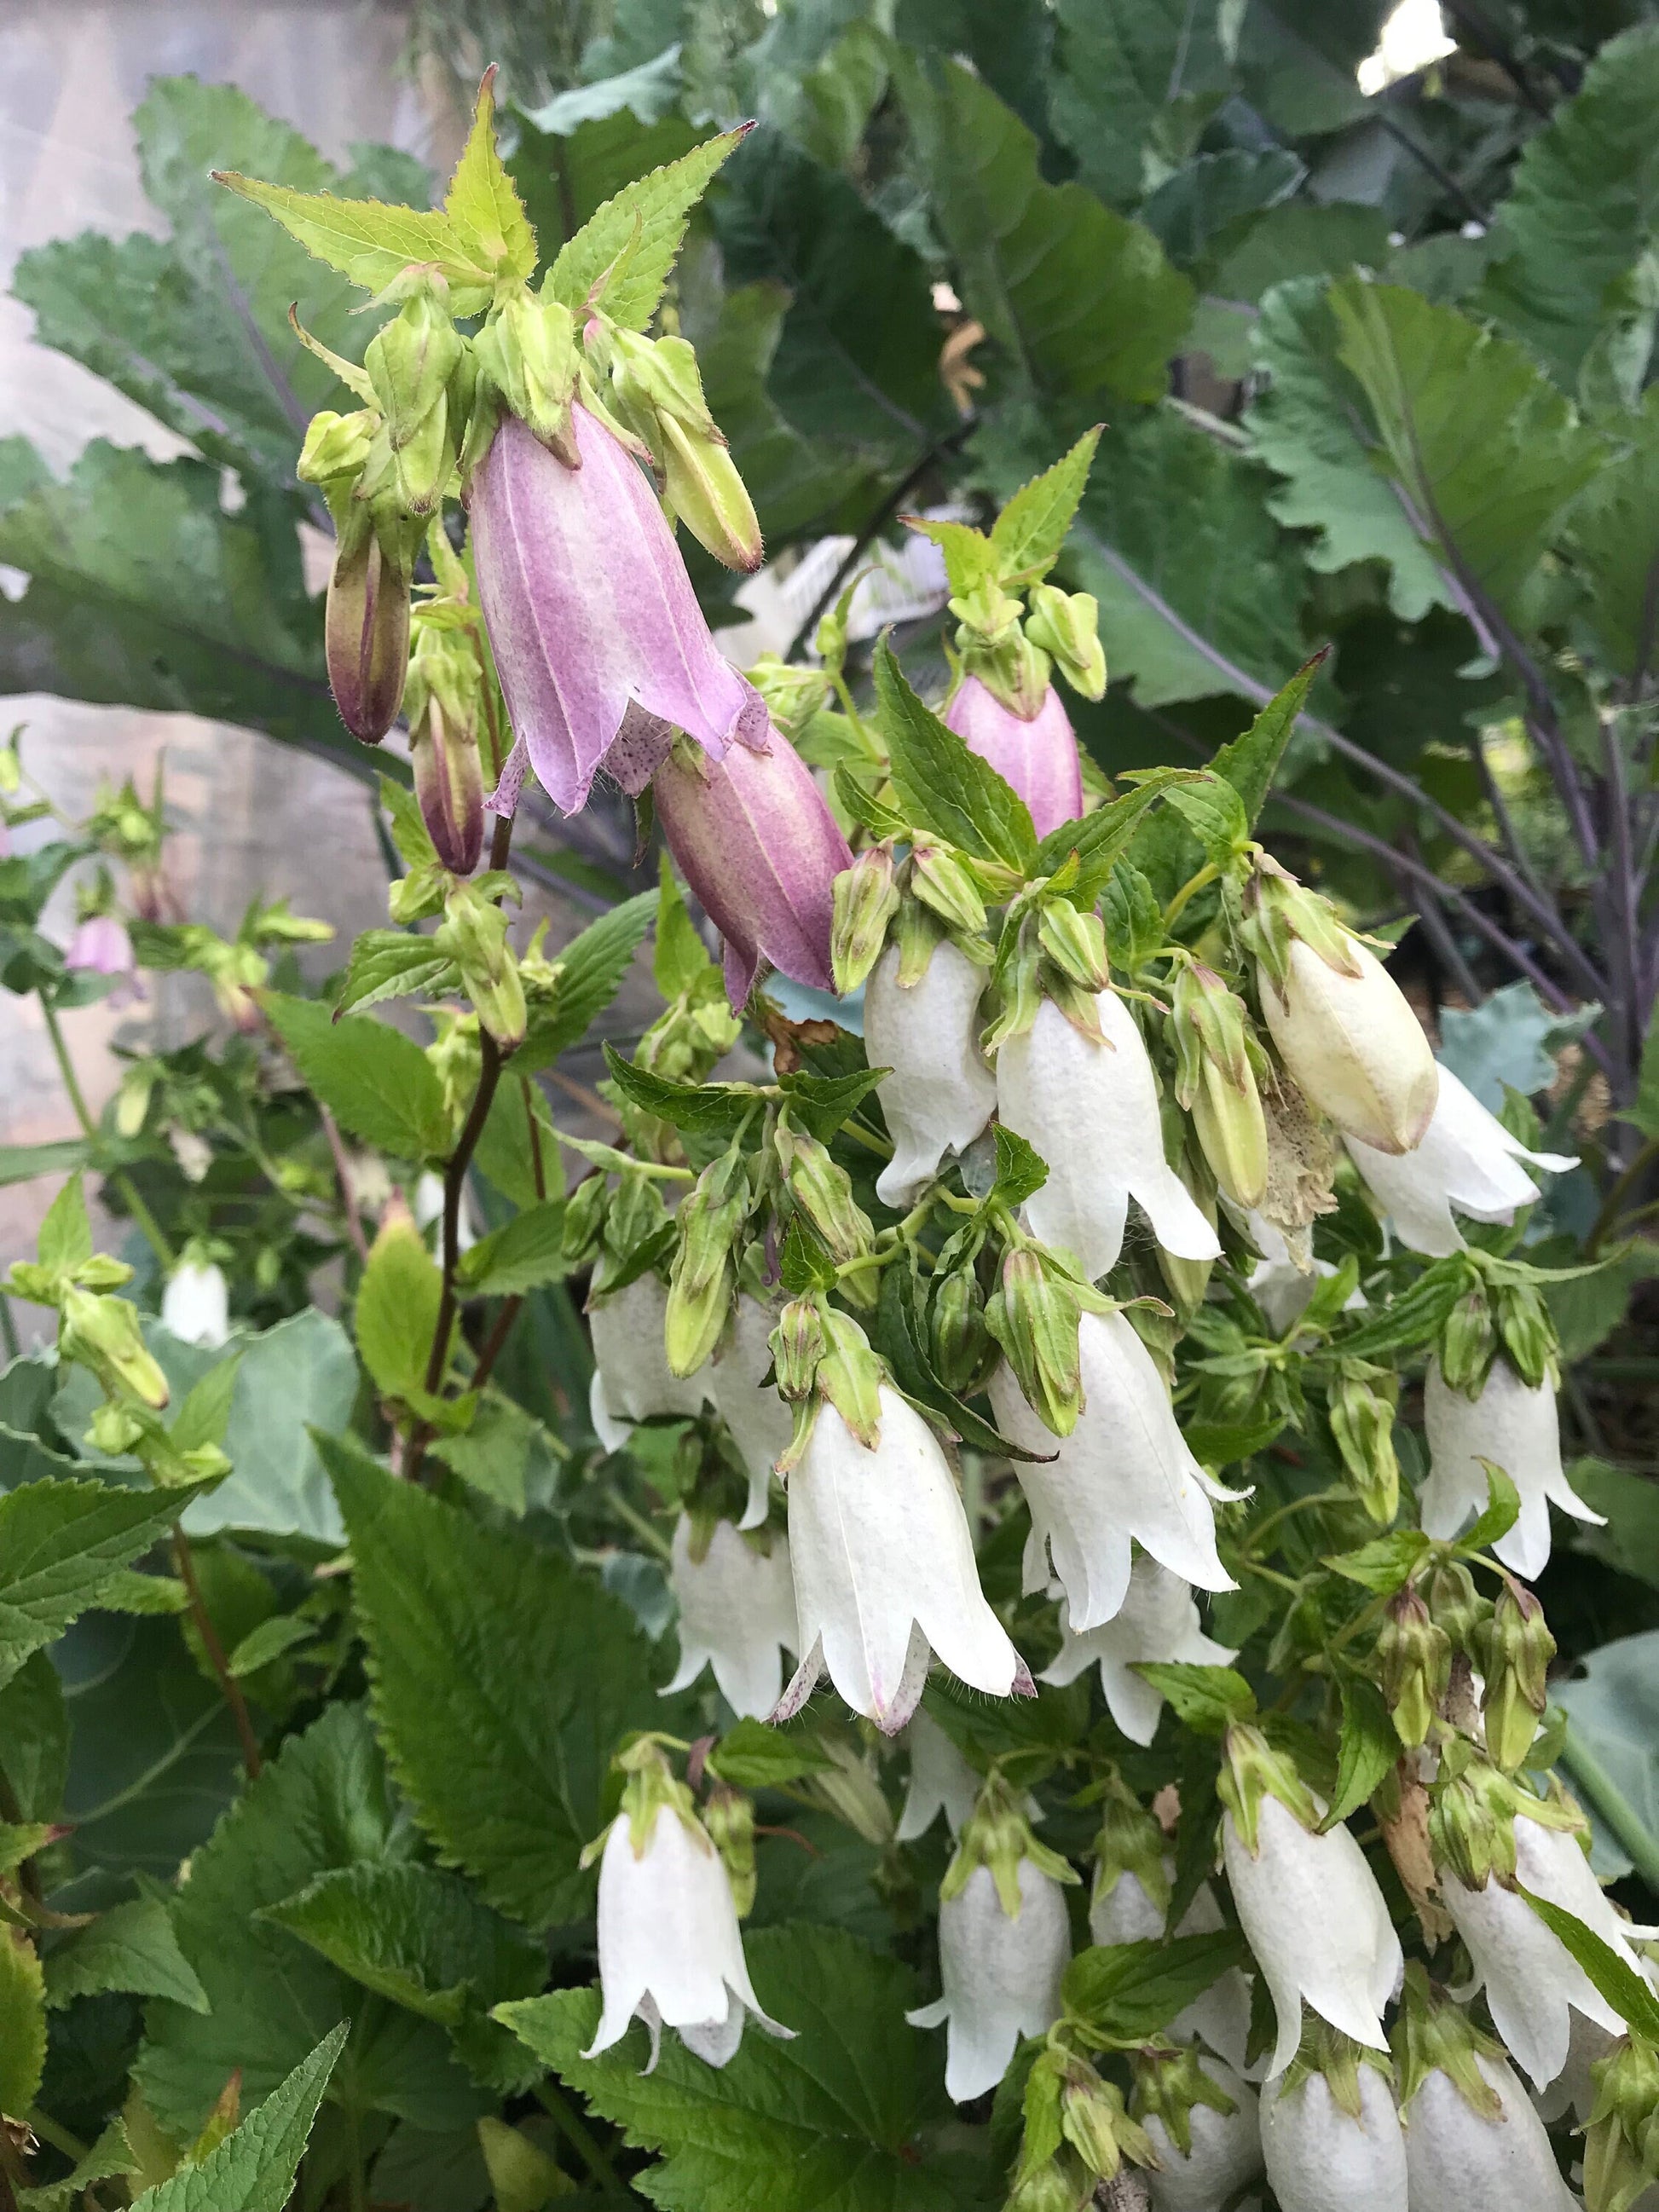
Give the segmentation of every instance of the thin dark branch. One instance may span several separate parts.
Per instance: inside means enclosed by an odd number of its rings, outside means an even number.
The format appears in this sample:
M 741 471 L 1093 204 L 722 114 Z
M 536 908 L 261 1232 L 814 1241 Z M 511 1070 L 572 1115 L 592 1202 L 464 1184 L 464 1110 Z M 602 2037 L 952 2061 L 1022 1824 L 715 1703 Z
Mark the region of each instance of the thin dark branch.
M 1463 955 L 1447 921 L 1437 890 L 1419 899 L 1419 917 L 1442 969 L 1471 1007 L 1478 1006 L 1486 995 Z M 1414 840 L 1407 840 L 1404 848 L 1405 857 L 1422 870 L 1425 866 Z M 1405 867 L 1396 867 L 1395 874 L 1420 890 L 1427 888 Z
M 1467 218 L 1486 226 L 1490 219 L 1489 211 L 1475 201 L 1461 182 L 1408 132 L 1384 103 L 1377 103 L 1373 109 L 1374 115 L 1396 143 L 1413 157 L 1462 210 Z
M 254 1781 L 261 1775 L 263 1763 L 258 1741 L 240 1685 L 230 1672 L 224 1648 L 206 1606 L 196 1568 L 193 1552 L 181 1523 L 174 1522 L 173 1532 L 173 1548 L 180 1578 L 185 1586 L 191 1614 L 235 1726 L 248 1778 Z
M 319 1117 L 327 1139 L 339 1188 L 343 1213 L 348 1237 L 361 1263 L 368 1264 L 368 1248 L 352 1191 L 349 1162 L 338 1126 L 331 1110 L 319 1102 Z
M 1551 104 L 1537 89 L 1527 70 L 1507 42 L 1487 21 L 1470 0 L 1442 0 L 1443 8 L 1468 42 L 1497 63 L 1510 78 L 1525 103 L 1541 118 L 1548 120 L 1553 111 Z M 1573 89 L 1558 78 L 1565 91 Z

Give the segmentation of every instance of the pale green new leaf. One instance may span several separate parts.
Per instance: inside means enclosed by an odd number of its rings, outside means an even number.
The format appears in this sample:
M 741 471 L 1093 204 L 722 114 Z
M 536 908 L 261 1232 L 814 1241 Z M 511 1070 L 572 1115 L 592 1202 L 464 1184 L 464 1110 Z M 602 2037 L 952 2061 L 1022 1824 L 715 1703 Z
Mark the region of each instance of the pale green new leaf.
M 112 1990 L 169 1998 L 199 2014 L 210 2009 L 206 1992 L 179 1948 L 167 1907 L 159 1899 L 147 1895 L 112 1905 L 66 1945 L 53 1951 L 46 1963 L 46 2002 L 52 2008 L 66 2005 L 75 1997 Z
M 187 2166 L 134 2200 L 134 2212 L 283 2212 L 319 2108 L 345 2044 L 349 2024 L 342 2020 L 233 2132 L 198 2166 Z
M 453 964 L 445 955 L 434 951 L 431 939 L 404 930 L 371 928 L 362 933 L 352 944 L 346 980 L 337 1004 L 343 1013 L 437 987 Z
M 264 1001 L 266 1012 L 308 1085 L 349 1133 L 401 1158 L 418 1160 L 440 1157 L 449 1149 L 451 1132 L 438 1077 L 418 1045 L 386 1024 L 351 1015 L 334 1022 L 326 1005 L 271 993 Z
M 1035 580 L 1047 574 L 1059 558 L 1084 493 L 1102 432 L 1098 425 L 1084 434 L 1058 462 L 1017 491 L 1000 513 L 992 532 L 992 544 L 1000 559 L 1004 580 Z
M 582 1038 L 614 996 L 631 963 L 635 951 L 655 919 L 659 895 L 647 891 L 613 907 L 554 956 L 561 971 L 552 1006 L 537 1007 L 526 1039 L 513 1062 L 514 1073 L 528 1073 L 546 1066 Z
M 46 2058 L 47 2037 L 42 1970 L 33 1942 L 15 1936 L 11 1929 L 0 1929 L 0 2110 L 9 2114 L 25 2114 L 39 2094 Z
M 234 1679 L 240 1680 L 254 1674 L 297 1645 L 313 1640 L 319 1632 L 316 1625 L 293 1614 L 276 1614 L 265 1619 L 242 1638 L 228 1656 L 228 1671 Z
M 431 264 L 449 283 L 449 306 L 459 314 L 477 313 L 488 304 L 490 294 L 489 272 L 477 262 L 445 215 L 367 200 L 346 200 L 329 193 L 307 193 L 222 170 L 215 173 L 215 180 L 271 215 L 307 252 L 363 289 L 377 295 L 411 264 Z
M 623 187 L 561 250 L 544 284 L 553 297 L 574 311 L 581 307 L 603 274 L 621 261 L 605 285 L 602 303 L 606 314 L 624 328 L 644 331 L 650 323 L 679 248 L 689 217 L 720 166 L 741 142 L 747 126 L 707 139 L 680 158 Z
M 497 151 L 494 120 L 494 67 L 486 71 L 477 94 L 472 126 L 447 192 L 443 211 L 454 238 L 473 263 L 502 277 L 529 280 L 537 263 L 537 241 L 520 201 Z
M 386 1397 L 408 1399 L 423 1388 L 442 1296 L 442 1274 L 414 1221 L 407 1214 L 384 1224 L 371 1249 L 358 1290 L 355 1316 L 356 1347 L 379 1391 Z

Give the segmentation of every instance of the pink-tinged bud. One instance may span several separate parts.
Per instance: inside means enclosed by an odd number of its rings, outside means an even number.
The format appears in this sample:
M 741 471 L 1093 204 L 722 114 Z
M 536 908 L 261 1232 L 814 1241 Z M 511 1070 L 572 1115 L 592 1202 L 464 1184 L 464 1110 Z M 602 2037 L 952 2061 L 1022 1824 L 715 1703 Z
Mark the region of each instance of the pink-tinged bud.
M 809 771 L 788 742 L 773 731 L 765 752 L 735 747 L 716 763 L 700 757 L 690 746 L 678 746 L 658 770 L 653 786 L 658 817 L 678 869 L 724 938 L 726 987 L 733 1008 L 744 1006 L 763 961 L 804 986 L 833 992 L 830 947 L 835 878 L 853 863 L 848 846 Z
M 1079 757 L 1072 726 L 1058 693 L 1050 684 L 1034 718 L 1024 720 L 1002 703 L 977 677 L 967 676 L 944 712 L 943 720 L 976 753 L 991 763 L 1027 805 L 1039 837 L 1081 815 L 1083 797 Z
M 477 864 L 482 847 L 483 823 L 483 779 L 478 738 L 480 671 L 476 656 L 466 643 L 422 627 L 424 631 L 410 666 L 407 691 L 415 788 L 422 815 L 441 862 L 453 873 L 467 876 Z
M 717 651 L 672 533 L 646 475 L 615 436 L 578 404 L 570 418 L 580 468 L 568 469 L 512 415 L 504 416 L 471 486 L 471 517 L 480 599 L 514 727 L 543 787 L 563 812 L 579 812 L 600 766 L 625 789 L 637 795 L 665 758 L 678 728 L 718 761 L 733 740 L 752 748 L 767 743 L 767 711 L 757 690 Z
M 135 964 L 132 945 L 126 927 L 116 916 L 99 914 L 82 921 L 76 928 L 64 955 L 64 966 L 70 970 L 88 971 L 106 975 L 125 975 L 132 973 Z
M 325 629 L 325 657 L 330 685 L 341 718 L 352 735 L 366 744 L 379 744 L 396 719 L 402 699 L 409 655 L 410 579 L 387 556 L 375 531 L 366 525 L 352 544 L 343 535 L 328 584 Z

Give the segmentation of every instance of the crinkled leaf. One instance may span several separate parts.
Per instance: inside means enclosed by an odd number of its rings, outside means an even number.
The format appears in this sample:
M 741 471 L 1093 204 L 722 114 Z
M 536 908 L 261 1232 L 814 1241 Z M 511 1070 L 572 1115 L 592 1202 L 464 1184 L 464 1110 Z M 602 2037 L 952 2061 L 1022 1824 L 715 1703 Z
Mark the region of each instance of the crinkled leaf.
M 111 1577 L 131 1565 L 178 1516 L 185 1493 L 124 1490 L 94 1481 L 45 1480 L 26 1484 L 0 1498 L 0 1685 L 9 1680 L 33 1652 L 52 1642 L 77 1615 L 94 1605 Z
M 755 1111 L 761 1099 L 752 1085 L 729 1084 L 695 1085 L 664 1077 L 625 1059 L 607 1042 L 604 1051 L 611 1079 L 630 1103 L 683 1131 L 728 1139 Z
M 494 117 L 494 70 L 486 71 L 477 95 L 472 125 L 445 198 L 443 213 L 453 235 L 474 264 L 493 271 L 498 276 L 528 280 L 537 264 L 537 242 L 518 195 L 497 152 Z
M 1178 1662 L 1136 1663 L 1133 1669 L 1167 1700 L 1181 1723 L 1204 1735 L 1220 1735 L 1232 1721 L 1251 1717 L 1256 1711 L 1255 1696 L 1246 1680 L 1232 1668 Z
M 1197 838 L 1207 860 L 1224 868 L 1247 842 L 1249 825 L 1244 804 L 1236 789 L 1218 776 L 1202 781 L 1171 783 L 1164 793 L 1168 805 L 1181 817 Z
M 1059 0 L 1054 13 L 1059 29 L 1050 92 L 1054 133 L 1076 157 L 1081 179 L 1109 204 L 1128 207 L 1139 203 L 1146 188 L 1143 151 L 1163 129 L 1176 94 L 1221 96 L 1231 82 L 1217 10 L 1192 9 L 1188 0 Z
M 1208 1934 L 1089 1948 L 1077 1954 L 1067 1967 L 1062 1987 L 1066 2004 L 1109 2037 L 1139 2039 L 1158 2033 L 1227 1970 L 1248 1965 L 1250 1954 L 1238 1930 L 1226 1929 Z
M 358 936 L 352 945 L 346 980 L 337 1003 L 341 1014 L 391 999 L 434 988 L 453 965 L 446 956 L 434 951 L 431 939 L 399 929 L 368 929 Z
M 819 1075 L 806 1072 L 793 1072 L 778 1078 L 780 1089 L 789 1102 L 793 1119 L 821 1141 L 827 1143 L 878 1086 L 888 1069 L 863 1067 L 842 1075 Z
M 878 710 L 890 750 L 892 780 L 901 805 L 915 826 L 927 828 L 970 855 L 1023 870 L 1034 860 L 1038 848 L 1028 807 L 1000 775 L 924 705 L 908 684 L 886 638 L 877 646 L 874 671 Z
M 1035 580 L 1047 574 L 1060 556 L 1083 495 L 1099 441 L 1098 427 L 1085 434 L 1055 465 L 1020 488 L 1003 507 L 993 529 L 991 541 L 1005 579 Z
M 473 1245 L 463 1256 L 459 1273 L 465 1294 L 488 1296 L 519 1295 L 559 1280 L 569 1271 L 563 1255 L 563 1201 L 560 1199 L 530 1207 Z
M 1078 823 L 1061 825 L 1042 840 L 1031 869 L 1033 875 L 1055 872 L 1072 852 L 1079 855 L 1079 873 L 1065 895 L 1081 908 L 1089 909 L 1099 900 L 1119 861 L 1137 835 L 1153 801 L 1177 782 L 1191 780 L 1200 772 L 1167 767 L 1147 772 L 1132 790 L 1103 805 Z
M 416 1160 L 441 1157 L 449 1148 L 452 1134 L 439 1079 L 420 1048 L 390 1025 L 356 1015 L 334 1021 L 326 1005 L 271 993 L 264 999 L 265 1012 L 308 1085 L 349 1133 L 401 1158 Z

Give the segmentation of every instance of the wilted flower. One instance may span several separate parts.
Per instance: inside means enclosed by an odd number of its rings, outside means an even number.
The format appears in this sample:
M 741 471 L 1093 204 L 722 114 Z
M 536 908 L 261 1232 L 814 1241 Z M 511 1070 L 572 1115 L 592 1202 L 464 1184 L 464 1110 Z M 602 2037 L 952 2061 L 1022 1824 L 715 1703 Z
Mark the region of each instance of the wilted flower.
M 136 961 L 131 938 L 124 923 L 113 914 L 101 913 L 87 915 L 77 924 L 64 957 L 64 968 L 70 972 L 88 972 L 121 979 L 108 997 L 112 1007 L 143 997 L 136 980 Z
M 894 1834 L 898 1841 L 912 1841 L 925 1833 L 942 1810 L 951 1835 L 957 1835 L 972 1812 L 982 1778 L 969 1764 L 951 1738 L 920 1705 L 904 1729 L 904 1741 L 910 1761 L 907 1796 Z
M 570 412 L 579 469 L 569 468 L 512 414 L 504 416 L 472 483 L 471 509 L 480 599 L 514 728 L 545 790 L 563 812 L 580 811 L 600 765 L 629 792 L 642 791 L 678 728 L 717 759 L 734 739 L 751 747 L 766 742 L 766 711 L 757 692 L 718 652 L 647 475 L 613 434 L 578 403 Z
M 901 950 L 891 943 L 884 949 L 866 988 L 864 1030 L 868 1063 L 891 1068 L 877 1090 L 895 1146 L 878 1180 L 877 1191 L 884 1204 L 898 1209 L 908 1206 L 937 1171 L 945 1151 L 963 1151 L 983 1130 L 997 1104 L 997 1082 L 979 1050 L 977 1007 L 985 981 L 984 973 L 948 939 L 935 945 L 924 973 L 910 986 L 900 982 Z
M 1574 2013 L 1617 2035 L 1625 2023 L 1523 1898 L 1492 1875 L 1480 1888 L 1468 1888 L 1453 1875 L 1442 1879 L 1441 1899 L 1470 1955 L 1475 1987 L 1484 1987 L 1494 2026 L 1516 2061 L 1540 2090 L 1555 2080 L 1567 2063 Z M 1608 1944 L 1636 1972 L 1642 1967 L 1630 1944 L 1631 1928 L 1619 1917 L 1596 1881 L 1575 1833 L 1522 1816 L 1514 1820 L 1516 1879 L 1519 1886 L 1571 1913 Z
M 773 1359 L 769 1338 L 775 1316 L 756 1298 L 745 1293 L 738 1297 L 727 1334 L 702 1378 L 715 1409 L 726 1423 L 749 1476 L 749 1496 L 738 1528 L 746 1530 L 761 1526 L 767 1519 L 772 1474 L 792 1438 L 792 1411 L 775 1389 L 764 1382 Z
M 1346 2036 L 1380 2051 L 1387 2048 L 1380 2016 L 1404 1971 L 1401 1948 L 1376 1881 L 1350 1829 L 1340 1824 L 1322 1833 L 1316 1828 L 1324 1809 L 1282 1756 L 1271 1751 L 1256 1729 L 1236 1725 L 1229 1730 L 1222 1776 L 1224 1860 L 1240 1923 L 1273 1996 L 1278 2033 L 1269 2075 L 1279 2075 L 1295 2057 L 1302 2033 L 1302 2004 Z
M 646 2021 L 651 2038 L 650 2070 L 656 2063 L 662 2026 L 675 2027 L 690 2051 L 715 2067 L 725 2065 L 738 2049 L 748 2014 L 769 2033 L 786 2039 L 794 2033 L 763 2013 L 751 1985 L 726 1867 L 696 1817 L 689 1792 L 672 1779 L 659 1754 L 647 1746 L 630 1755 L 641 1762 L 631 1777 L 621 1811 L 605 1837 L 599 1873 L 598 1941 L 604 2008 L 587 2057 L 595 2057 L 621 2039 L 636 2014 Z
M 1158 1243 L 1178 1258 L 1212 1261 L 1221 1250 L 1214 1231 L 1165 1158 L 1156 1081 L 1140 1032 L 1127 1004 L 1114 992 L 1102 991 L 1094 1000 L 1105 1042 L 1085 1036 L 1050 1000 L 1042 1001 L 1030 1030 L 1004 1040 L 998 1054 L 997 1091 L 1001 1121 L 1028 1139 L 1048 1166 L 1048 1180 L 1026 1203 L 1032 1232 L 1047 1243 L 1071 1250 L 1091 1280 L 1106 1273 L 1120 1256 L 1130 1197 L 1146 1212 Z
M 787 739 L 762 724 L 764 750 L 749 750 L 754 738 L 711 762 L 688 744 L 677 744 L 657 770 L 652 786 L 659 818 L 676 864 L 724 939 L 726 987 L 732 1007 L 742 1009 L 763 962 L 811 988 L 831 991 L 830 937 L 836 878 L 852 864 L 849 848 L 810 772 Z
M 959 1495 L 933 1431 L 895 1391 L 884 1384 L 879 1390 L 879 1435 L 872 1449 L 860 1443 L 833 1404 L 822 1404 L 804 1455 L 788 1478 L 789 1538 L 803 1656 L 801 1666 L 785 1692 L 775 1717 L 787 1718 L 804 1704 L 824 1669 L 848 1705 L 892 1735 L 911 1717 L 924 1686 L 931 1651 L 968 1685 L 997 1698 L 1031 1688 L 1030 1674 L 980 1589 L 972 1541 Z
M 680 1664 L 662 1694 L 685 1689 L 709 1665 L 721 1694 L 739 1717 L 765 1718 L 777 1704 L 781 1679 L 781 1650 L 796 1650 L 798 1639 L 787 1544 L 778 1535 L 763 1549 L 750 1543 L 728 1520 L 718 1521 L 699 1557 L 695 1524 L 684 1512 L 677 1523 L 671 1550 L 670 1585 L 679 1610 Z
M 1400 2118 L 1386 2076 L 1376 2066 L 1361 2060 L 1348 2083 L 1334 2081 L 1322 2070 L 1298 2073 L 1264 2090 L 1260 2110 L 1261 2145 L 1268 2179 L 1282 2212 L 1407 2212 L 1407 2152 Z
M 631 1425 L 657 1415 L 690 1417 L 700 1412 L 707 1396 L 707 1369 L 687 1379 L 675 1376 L 668 1366 L 665 1345 L 668 1290 L 653 1271 L 647 1270 L 632 1283 L 592 1305 L 589 1316 L 595 1365 L 590 1393 L 590 1413 L 595 1433 L 608 1451 L 624 1448 Z
M 1159 2162 L 1144 2176 L 1156 2212 L 1211 2212 L 1232 2200 L 1262 2169 L 1257 2094 L 1230 2065 L 1217 2058 L 1197 2059 L 1191 2051 L 1181 2051 L 1158 2065 L 1157 2059 L 1137 2068 L 1137 2092 L 1133 2110 L 1146 2132 Z M 1148 2094 L 1149 2077 L 1164 2092 L 1155 2099 Z M 1189 2100 L 1185 2093 L 1194 2087 L 1200 2093 Z
M 1456 1075 L 1441 1063 L 1437 1102 L 1427 1131 L 1415 1150 L 1402 1157 L 1378 1150 L 1351 1135 L 1345 1141 L 1356 1165 L 1404 1245 L 1430 1256 L 1445 1256 L 1463 1248 L 1464 1241 L 1452 1218 L 1453 1208 L 1480 1222 L 1510 1224 L 1516 1210 L 1538 1198 L 1538 1187 L 1518 1164 L 1523 1160 L 1547 1172 L 1564 1173 L 1577 1164 L 1577 1158 L 1529 1150 L 1474 1097 Z
M 1495 1358 L 1479 1396 L 1474 1401 L 1447 1385 L 1437 1358 L 1428 1363 L 1423 1409 L 1431 1468 L 1419 1493 L 1422 1527 L 1437 1540 L 1450 1538 L 1486 1504 L 1490 1486 L 1482 1461 L 1501 1467 L 1521 1494 L 1521 1511 L 1513 1527 L 1491 1547 L 1501 1563 L 1525 1580 L 1534 1580 L 1548 1562 L 1551 1547 L 1549 1503 L 1577 1519 L 1601 1526 L 1604 1518 L 1584 1504 L 1570 1486 L 1562 1467 L 1555 1394 L 1548 1380 L 1531 1389 L 1502 1355 Z
M 1083 1632 L 1072 1632 L 1066 1598 L 1060 1601 L 1063 1644 L 1059 1656 L 1037 1679 L 1051 1684 L 1067 1685 L 1097 1662 L 1103 1692 L 1113 1719 L 1129 1741 L 1146 1746 L 1153 1741 L 1164 1701 L 1163 1692 L 1132 1669 L 1138 1662 L 1168 1662 L 1225 1665 L 1237 1654 L 1204 1635 L 1191 1585 L 1144 1553 L 1133 1562 L 1128 1586 L 1119 1611 L 1109 1622 Z
M 1481 2204 L 1504 2207 L 1504 2212 L 1570 2212 L 1577 2202 L 1561 2178 L 1545 2128 L 1522 2087 L 1502 2057 L 1479 2051 L 1470 2061 L 1490 2102 L 1480 2110 L 1447 2072 L 1434 2068 L 1411 2091 L 1403 2106 L 1411 2212 L 1465 2212 Z
M 216 1263 L 195 1261 L 186 1256 L 168 1279 L 162 1296 L 161 1321 L 173 1335 L 182 1341 L 209 1347 L 222 1346 L 228 1340 L 228 1286 L 223 1272 Z
M 1072 726 L 1055 687 L 1049 684 L 1034 715 L 1026 719 L 1002 702 L 975 675 L 965 676 L 942 714 L 945 725 L 961 737 L 971 750 L 986 759 L 1025 802 L 1039 838 L 1081 815 L 1083 798 L 1079 754 Z
M 1057 1442 L 1027 1405 L 1009 1368 L 1000 1367 L 990 1381 L 989 1392 L 1001 1432 L 1028 1450 L 1054 1455 L 1046 1462 L 1018 1461 L 1015 1468 L 1031 1509 L 1032 1528 L 1024 1558 L 1024 1587 L 1033 1591 L 1047 1585 L 1049 1560 L 1066 1597 L 1069 1623 L 1079 1635 L 1115 1620 L 1131 1585 L 1132 1539 L 1176 1575 L 1206 1590 L 1234 1588 L 1216 1552 L 1212 1500 L 1233 1498 L 1200 1468 L 1181 1434 L 1167 1390 L 1151 1355 L 1123 1314 L 1083 1314 L 1078 1330 L 1084 1408 L 1071 1435 Z

